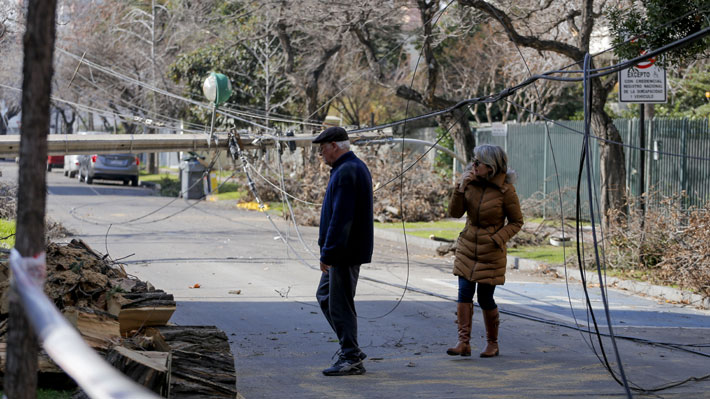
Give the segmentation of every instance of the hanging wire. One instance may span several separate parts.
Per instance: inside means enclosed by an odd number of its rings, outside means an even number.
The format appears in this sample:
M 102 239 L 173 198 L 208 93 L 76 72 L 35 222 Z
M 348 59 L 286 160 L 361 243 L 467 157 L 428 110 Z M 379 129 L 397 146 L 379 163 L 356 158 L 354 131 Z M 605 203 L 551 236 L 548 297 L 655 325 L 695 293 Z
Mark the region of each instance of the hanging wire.
M 588 79 L 593 77 L 604 76 L 602 75 L 590 75 L 588 70 L 585 70 L 586 74 L 586 79 Z M 405 121 L 401 123 L 405 124 L 407 123 L 407 120 L 406 119 Z M 612 71 L 608 73 L 612 73 L 615 71 Z M 702 158 L 700 159 L 704 159 L 706 158 Z M 509 96 L 509 93 L 505 93 L 508 94 Z M 542 78 L 544 78 L 543 76 Z M 401 171 L 403 172 L 405 171 Z M 404 173 L 400 173 L 402 174 Z M 587 135 L 588 137 L 588 134 Z

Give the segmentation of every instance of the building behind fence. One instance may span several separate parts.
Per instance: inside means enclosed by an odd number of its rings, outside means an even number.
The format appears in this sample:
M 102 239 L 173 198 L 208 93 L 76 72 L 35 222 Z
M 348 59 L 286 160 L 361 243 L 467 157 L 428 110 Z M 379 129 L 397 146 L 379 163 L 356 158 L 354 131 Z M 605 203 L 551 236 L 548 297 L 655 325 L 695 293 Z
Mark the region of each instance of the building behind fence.
M 521 200 L 536 207 L 541 215 L 548 217 L 558 217 L 560 206 L 558 188 L 562 190 L 565 216 L 574 216 L 577 180 L 581 158 L 584 121 L 560 121 L 523 124 L 509 123 L 501 126 L 474 128 L 477 144 L 495 144 L 505 148 L 508 154 L 510 167 L 519 173 L 516 188 Z M 653 207 L 663 198 L 678 198 L 684 192 L 683 206 L 704 207 L 710 199 L 710 120 L 672 119 L 656 118 L 645 123 L 646 139 L 644 192 L 648 193 L 647 206 Z M 627 192 L 633 197 L 639 196 L 640 164 L 639 119 L 620 119 L 613 121 L 624 142 Z M 599 140 L 592 140 L 591 158 L 593 182 L 593 198 L 599 198 L 600 187 L 599 168 Z M 588 214 L 588 194 L 585 169 L 583 177 L 581 194 L 584 215 Z M 545 124 L 549 130 L 549 144 Z M 595 203 L 595 210 L 600 205 Z

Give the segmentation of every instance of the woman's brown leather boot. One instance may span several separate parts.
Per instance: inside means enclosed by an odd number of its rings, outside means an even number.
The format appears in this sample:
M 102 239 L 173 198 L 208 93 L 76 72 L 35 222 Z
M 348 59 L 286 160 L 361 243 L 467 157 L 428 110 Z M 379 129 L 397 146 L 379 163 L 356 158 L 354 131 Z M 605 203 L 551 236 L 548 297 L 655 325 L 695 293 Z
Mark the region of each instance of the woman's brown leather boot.
M 453 356 L 471 356 L 470 340 L 473 311 L 473 303 L 457 303 L 457 313 L 458 335 L 458 343 L 455 347 L 447 349 L 447 354 Z
M 483 310 L 484 322 L 486 330 L 487 340 L 487 345 L 484 351 L 480 353 L 480 357 L 493 357 L 499 355 L 499 348 L 497 340 L 500 321 L 499 316 L 499 312 L 497 308 L 490 310 Z

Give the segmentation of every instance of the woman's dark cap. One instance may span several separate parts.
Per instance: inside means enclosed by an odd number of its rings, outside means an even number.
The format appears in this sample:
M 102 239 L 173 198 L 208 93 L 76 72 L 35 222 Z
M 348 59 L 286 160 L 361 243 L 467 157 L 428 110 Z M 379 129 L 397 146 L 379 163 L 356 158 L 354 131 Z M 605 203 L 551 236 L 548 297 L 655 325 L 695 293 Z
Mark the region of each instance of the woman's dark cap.
M 319 134 L 313 141 L 313 143 L 317 144 L 321 143 L 338 142 L 350 140 L 346 131 L 346 130 L 341 127 L 329 127 Z

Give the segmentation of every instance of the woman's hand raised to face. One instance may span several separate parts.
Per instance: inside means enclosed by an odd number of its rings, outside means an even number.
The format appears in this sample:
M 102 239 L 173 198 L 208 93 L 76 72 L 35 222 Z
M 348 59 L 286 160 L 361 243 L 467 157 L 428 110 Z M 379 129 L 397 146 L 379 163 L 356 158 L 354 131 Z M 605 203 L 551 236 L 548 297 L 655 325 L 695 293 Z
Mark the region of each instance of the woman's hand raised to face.
M 467 184 L 474 179 L 476 175 L 474 170 L 471 168 L 466 167 L 466 169 L 459 180 L 459 185 L 458 183 L 457 189 L 458 191 L 463 193 Z

